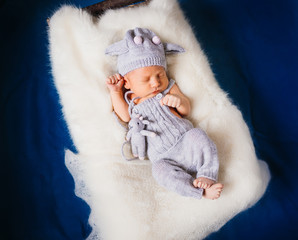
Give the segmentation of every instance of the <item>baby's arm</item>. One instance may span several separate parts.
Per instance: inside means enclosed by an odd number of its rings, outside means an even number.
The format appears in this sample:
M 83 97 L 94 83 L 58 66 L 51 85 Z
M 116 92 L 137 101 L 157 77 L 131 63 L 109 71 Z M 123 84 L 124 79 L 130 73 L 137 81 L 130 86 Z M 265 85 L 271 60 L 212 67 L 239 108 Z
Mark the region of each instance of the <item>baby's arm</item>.
M 161 105 L 166 105 L 170 107 L 176 108 L 179 114 L 183 116 L 187 116 L 190 112 L 191 108 L 189 99 L 182 93 L 177 85 L 178 84 L 174 84 L 170 91 L 165 97 L 161 99 Z
M 123 93 L 122 86 L 123 88 L 124 81 L 123 77 L 119 74 L 116 74 L 111 76 L 106 79 L 106 83 L 108 88 L 109 89 L 113 107 L 115 112 L 121 120 L 125 122 L 129 122 L 130 118 L 130 116 L 128 110 L 128 105 L 124 98 Z

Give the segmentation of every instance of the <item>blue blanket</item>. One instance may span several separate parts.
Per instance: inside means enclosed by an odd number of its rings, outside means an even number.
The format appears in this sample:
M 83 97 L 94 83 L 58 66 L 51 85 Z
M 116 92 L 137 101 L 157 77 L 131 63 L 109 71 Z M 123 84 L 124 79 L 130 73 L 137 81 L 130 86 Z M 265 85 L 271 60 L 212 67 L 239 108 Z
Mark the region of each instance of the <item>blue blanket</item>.
M 238 215 L 224 226 L 220 231 L 209 236 L 208 239 L 298 239 L 297 197 L 298 193 L 296 173 L 298 168 L 298 82 L 298 48 L 298 2 L 289 0 L 279 1 L 234 1 L 180 0 L 181 6 L 195 30 L 196 35 L 209 59 L 213 71 L 220 85 L 240 109 L 251 131 L 259 158 L 265 160 L 270 168 L 272 179 L 268 189 L 263 198 L 252 208 Z M 64 163 L 64 148 L 75 150 L 62 114 L 58 95 L 54 87 L 48 55 L 47 25 L 46 20 L 64 2 L 60 0 L 2 1 L 0 2 L 1 42 L 1 65 L 0 137 L 2 190 L 1 201 L 1 220 L 0 239 L 85 239 L 91 231 L 88 221 L 90 210 L 87 204 L 74 194 L 74 182 Z M 66 3 L 81 7 L 98 2 L 89 0 L 71 0 Z

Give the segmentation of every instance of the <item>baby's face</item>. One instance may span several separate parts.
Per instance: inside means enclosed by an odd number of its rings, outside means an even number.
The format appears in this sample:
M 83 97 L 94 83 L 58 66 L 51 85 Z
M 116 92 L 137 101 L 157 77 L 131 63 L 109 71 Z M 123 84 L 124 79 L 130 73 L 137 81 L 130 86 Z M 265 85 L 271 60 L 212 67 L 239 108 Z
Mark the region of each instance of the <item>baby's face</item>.
M 136 69 L 128 73 L 124 76 L 125 82 L 125 88 L 132 90 L 137 96 L 142 98 L 145 97 L 152 97 L 159 93 L 163 91 L 167 88 L 169 81 L 168 79 L 164 68 L 160 66 L 148 66 L 150 67 L 145 67 Z

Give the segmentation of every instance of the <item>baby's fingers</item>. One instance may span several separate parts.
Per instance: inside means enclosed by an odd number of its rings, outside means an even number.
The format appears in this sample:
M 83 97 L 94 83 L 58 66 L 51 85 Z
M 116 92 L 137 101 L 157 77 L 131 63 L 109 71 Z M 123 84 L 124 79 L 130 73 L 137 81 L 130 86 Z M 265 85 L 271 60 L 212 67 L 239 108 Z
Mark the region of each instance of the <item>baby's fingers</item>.
M 113 84 L 118 84 L 119 81 L 123 80 L 123 77 L 118 73 L 116 74 L 112 76 L 111 75 L 112 83 Z
M 160 104 L 161 106 L 166 105 L 167 105 L 168 101 L 168 95 L 167 95 L 160 100 Z
M 114 84 L 115 80 L 113 77 L 114 76 L 111 76 L 107 78 L 106 81 L 107 84 Z
M 116 85 L 120 88 L 122 88 L 123 84 L 124 84 L 124 80 L 122 79 L 120 79 L 117 83 Z
M 172 96 L 169 98 L 168 105 L 169 106 L 174 108 L 178 108 L 180 105 L 180 99 L 174 96 Z
M 117 80 L 119 81 L 123 79 L 123 77 L 118 73 L 114 75 Z
M 113 75 L 111 78 L 112 84 L 114 84 L 118 83 L 118 81 L 117 76 Z
M 177 97 L 173 95 L 169 95 L 169 94 L 167 95 L 163 98 L 161 99 L 160 104 L 162 105 L 166 105 L 170 107 L 177 108 L 180 106 L 181 102 L 180 98 Z
M 120 74 L 117 74 L 113 75 L 107 78 L 106 83 L 109 84 L 117 84 L 121 79 L 122 81 L 122 76 Z

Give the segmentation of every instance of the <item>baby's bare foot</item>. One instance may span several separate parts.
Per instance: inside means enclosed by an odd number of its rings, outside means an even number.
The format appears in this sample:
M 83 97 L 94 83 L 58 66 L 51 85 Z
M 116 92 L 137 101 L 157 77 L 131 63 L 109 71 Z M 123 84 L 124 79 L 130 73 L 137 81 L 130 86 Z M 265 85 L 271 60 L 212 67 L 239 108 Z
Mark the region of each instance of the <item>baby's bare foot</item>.
M 194 187 L 199 188 L 206 189 L 211 187 L 211 186 L 216 182 L 212 180 L 207 178 L 201 177 L 198 178 L 193 181 L 193 183 Z
M 211 187 L 204 190 L 203 197 L 207 198 L 208 199 L 213 199 L 211 200 L 217 199 L 219 198 L 223 189 L 223 184 L 219 183 L 215 183 L 217 184 L 213 184 Z

